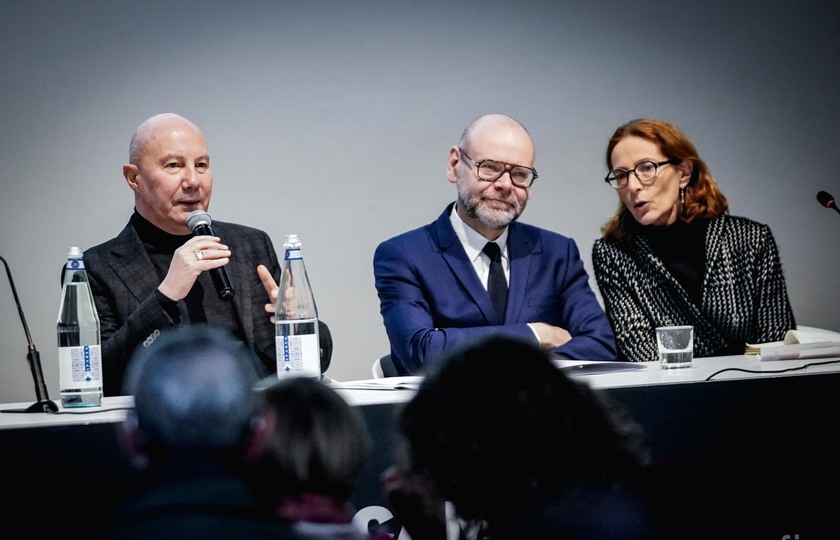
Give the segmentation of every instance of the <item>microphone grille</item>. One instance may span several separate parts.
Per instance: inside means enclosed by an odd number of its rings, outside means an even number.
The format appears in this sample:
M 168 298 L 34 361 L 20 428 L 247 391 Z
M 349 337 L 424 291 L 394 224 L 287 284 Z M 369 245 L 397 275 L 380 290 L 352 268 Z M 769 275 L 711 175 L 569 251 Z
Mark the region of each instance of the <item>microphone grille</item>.
M 817 199 L 823 206 L 827 207 L 831 207 L 834 203 L 834 197 L 825 191 L 819 191 L 817 195 Z
M 196 228 L 202 225 L 211 226 L 212 221 L 209 215 L 206 211 L 200 210 L 195 210 L 189 214 L 187 221 L 187 225 L 190 230 L 194 232 Z

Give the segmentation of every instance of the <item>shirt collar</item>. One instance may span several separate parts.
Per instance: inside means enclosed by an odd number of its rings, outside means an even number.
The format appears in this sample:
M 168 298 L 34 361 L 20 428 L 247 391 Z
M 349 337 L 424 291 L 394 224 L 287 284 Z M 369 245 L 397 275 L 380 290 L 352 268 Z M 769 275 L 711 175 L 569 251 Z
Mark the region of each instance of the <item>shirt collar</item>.
M 483 236 L 470 227 L 461 219 L 456 210 L 456 205 L 453 205 L 450 215 L 450 222 L 467 255 L 468 259 L 473 262 L 483 253 L 482 251 L 488 240 Z M 506 247 L 509 231 L 509 227 L 505 227 L 501 235 L 493 241 L 499 245 L 503 259 L 508 257 Z

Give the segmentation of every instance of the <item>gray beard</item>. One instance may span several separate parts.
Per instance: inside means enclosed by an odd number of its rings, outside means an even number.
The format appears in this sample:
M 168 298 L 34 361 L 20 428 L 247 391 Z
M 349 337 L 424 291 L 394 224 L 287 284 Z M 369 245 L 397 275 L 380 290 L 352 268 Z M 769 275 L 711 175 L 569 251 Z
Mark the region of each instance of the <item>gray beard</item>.
M 458 184 L 458 205 L 464 209 L 470 217 L 476 220 L 486 227 L 494 229 L 502 229 L 517 219 L 521 215 L 522 209 L 519 204 L 518 200 L 514 199 L 514 208 L 507 210 L 497 210 L 488 208 L 483 202 L 479 194 L 471 194 L 462 189 L 460 182 Z

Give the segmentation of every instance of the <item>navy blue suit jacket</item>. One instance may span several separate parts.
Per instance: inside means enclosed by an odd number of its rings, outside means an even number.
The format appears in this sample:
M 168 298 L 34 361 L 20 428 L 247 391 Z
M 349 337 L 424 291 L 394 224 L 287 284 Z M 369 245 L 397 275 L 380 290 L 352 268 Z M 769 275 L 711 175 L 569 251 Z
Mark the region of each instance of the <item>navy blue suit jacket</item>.
M 380 309 L 391 346 L 391 355 L 401 375 L 418 373 L 447 349 L 484 336 L 503 335 L 538 342 L 527 323 L 542 322 L 562 327 L 570 332 L 572 339 L 552 352 L 563 358 L 589 360 L 616 360 L 616 349 L 613 334 L 605 314 L 592 290 L 576 244 L 573 239 L 539 228 L 517 222 L 510 223 L 507 247 L 510 261 L 509 291 L 504 326 L 495 313 L 489 295 L 468 258 L 450 223 L 451 203 L 437 221 L 382 242 L 375 251 L 374 260 L 375 283 L 380 301 Z

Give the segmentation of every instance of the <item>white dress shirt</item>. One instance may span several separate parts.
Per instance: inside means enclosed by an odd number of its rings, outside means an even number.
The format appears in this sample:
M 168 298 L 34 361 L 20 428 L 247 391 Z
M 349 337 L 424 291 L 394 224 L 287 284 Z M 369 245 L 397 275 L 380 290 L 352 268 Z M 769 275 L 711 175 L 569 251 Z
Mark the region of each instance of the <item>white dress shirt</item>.
M 482 251 L 488 240 L 464 223 L 453 206 L 450 216 L 450 221 L 456 234 L 483 285 L 487 290 L 490 264 L 490 258 Z M 499 245 L 501 252 L 502 265 L 506 280 L 509 284 L 509 261 L 507 250 L 508 229 L 506 226 L 501 235 L 493 241 Z

